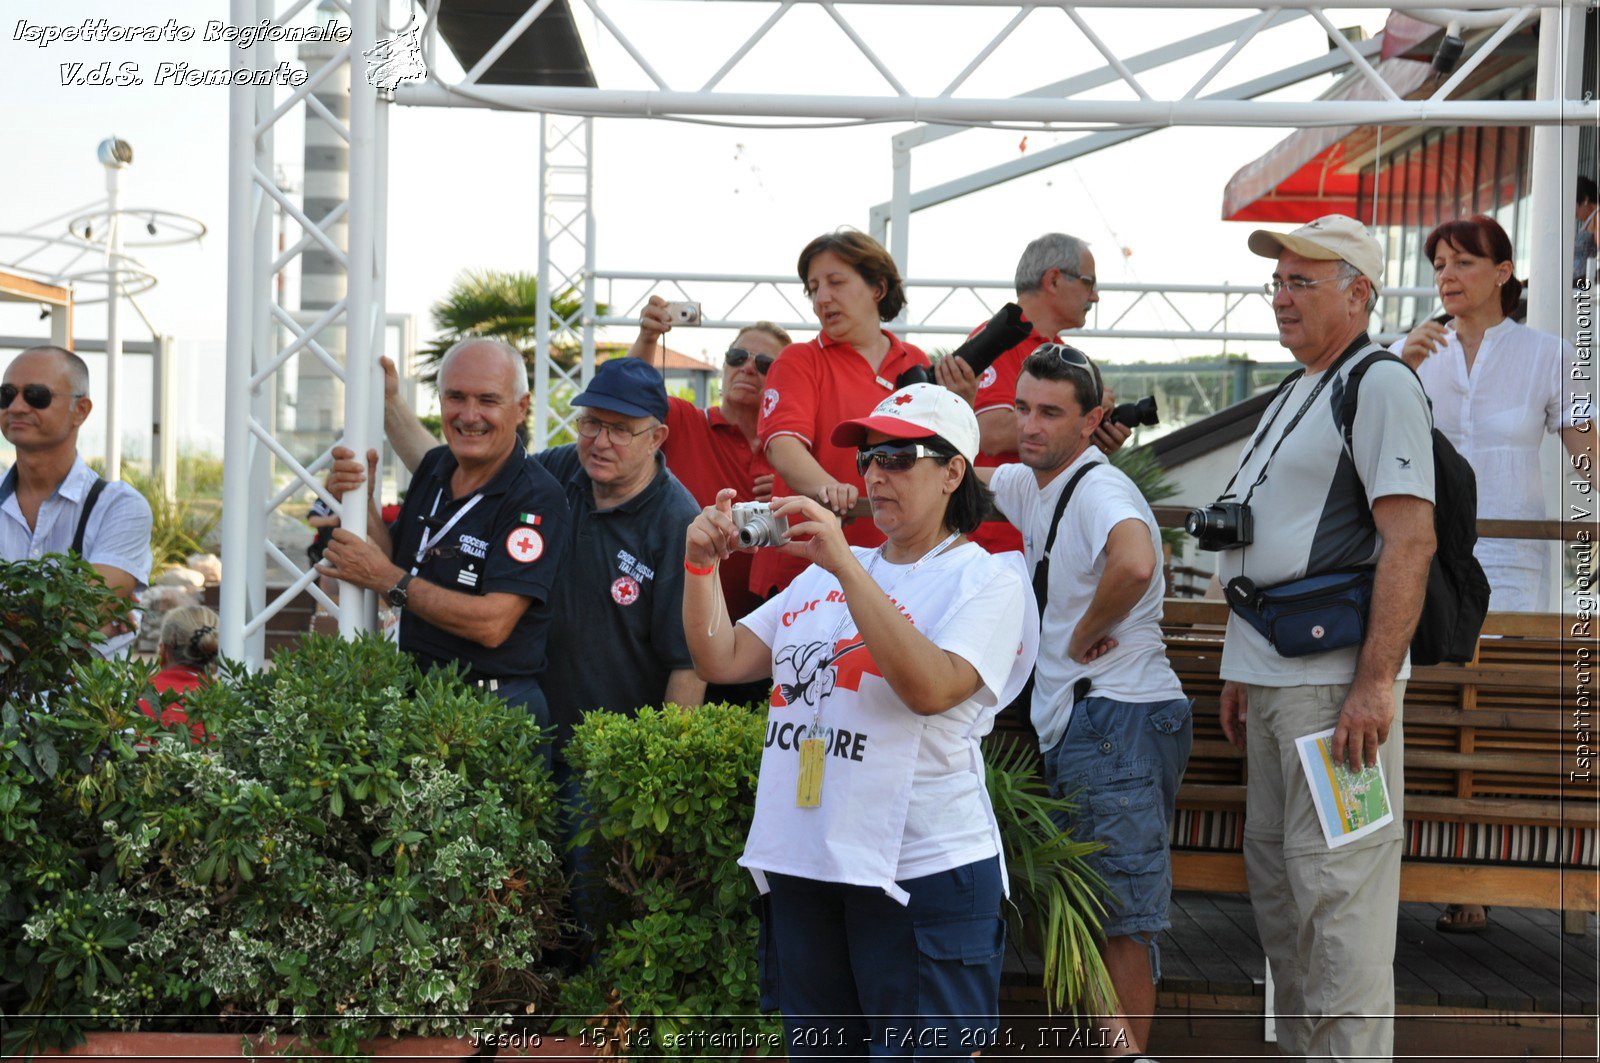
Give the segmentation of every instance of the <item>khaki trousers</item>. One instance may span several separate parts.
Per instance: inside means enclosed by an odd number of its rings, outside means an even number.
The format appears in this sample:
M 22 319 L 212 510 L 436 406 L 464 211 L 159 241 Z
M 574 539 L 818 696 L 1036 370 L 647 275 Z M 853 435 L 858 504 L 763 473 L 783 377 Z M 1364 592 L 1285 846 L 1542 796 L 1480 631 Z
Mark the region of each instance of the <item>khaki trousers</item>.
M 1388 1060 L 1392 1058 L 1394 999 L 1393 959 L 1396 940 L 1400 862 L 1403 840 L 1403 682 L 1396 682 L 1394 725 L 1380 752 L 1395 821 L 1381 831 L 1337 849 L 1327 847 L 1294 743 L 1299 737 L 1335 726 L 1347 686 L 1248 687 L 1248 777 L 1244 853 L 1253 911 L 1275 984 L 1275 1006 L 1280 1052 L 1317 1061 Z

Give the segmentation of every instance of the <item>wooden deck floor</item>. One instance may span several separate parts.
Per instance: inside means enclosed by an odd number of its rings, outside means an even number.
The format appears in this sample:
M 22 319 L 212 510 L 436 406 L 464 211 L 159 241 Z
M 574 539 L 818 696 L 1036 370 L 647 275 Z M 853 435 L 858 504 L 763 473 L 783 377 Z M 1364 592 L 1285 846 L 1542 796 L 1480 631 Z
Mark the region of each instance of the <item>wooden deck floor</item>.
M 1562 933 L 1560 913 L 1525 909 L 1495 908 L 1489 913 L 1490 927 L 1481 934 L 1442 934 L 1434 926 L 1443 906 L 1402 903 L 1396 943 L 1396 997 L 1398 1006 L 1484 1009 L 1505 1012 L 1596 1015 L 1597 936 L 1594 914 L 1588 915 L 1589 932 L 1581 936 Z M 1180 893 L 1173 896 L 1172 927 L 1162 938 L 1163 991 L 1236 997 L 1262 994 L 1264 963 L 1247 897 L 1233 895 Z

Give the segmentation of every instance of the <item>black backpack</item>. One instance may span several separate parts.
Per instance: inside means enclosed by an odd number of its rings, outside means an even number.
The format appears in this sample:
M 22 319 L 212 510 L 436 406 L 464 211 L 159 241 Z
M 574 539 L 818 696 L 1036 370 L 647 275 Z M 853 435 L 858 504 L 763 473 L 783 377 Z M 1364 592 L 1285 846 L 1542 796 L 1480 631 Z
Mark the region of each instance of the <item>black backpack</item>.
M 1424 602 L 1409 652 L 1413 665 L 1433 665 L 1442 661 L 1467 662 L 1473 658 L 1488 608 L 1490 588 L 1482 568 L 1473 553 L 1477 538 L 1477 501 L 1475 472 L 1437 427 L 1431 428 L 1435 487 L 1434 522 L 1436 549 L 1430 564 Z M 1353 453 L 1352 431 L 1357 408 L 1357 395 L 1361 380 L 1370 366 L 1379 361 L 1405 362 L 1387 351 L 1377 351 L 1362 358 L 1350 371 L 1342 401 L 1340 419 L 1347 448 Z

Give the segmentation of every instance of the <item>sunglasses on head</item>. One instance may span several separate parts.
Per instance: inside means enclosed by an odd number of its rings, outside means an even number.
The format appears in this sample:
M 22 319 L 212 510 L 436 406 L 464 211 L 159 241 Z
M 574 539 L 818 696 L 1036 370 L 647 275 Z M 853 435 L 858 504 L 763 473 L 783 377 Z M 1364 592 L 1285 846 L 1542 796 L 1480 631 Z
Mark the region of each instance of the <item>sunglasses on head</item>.
M 748 360 L 754 357 L 756 370 L 763 375 L 767 373 L 775 358 L 766 355 L 754 354 L 749 350 L 735 347 L 728 350 L 725 357 L 726 365 L 736 368 L 743 366 Z
M 858 447 L 856 458 L 858 474 L 864 476 L 871 465 L 875 463 L 885 472 L 901 472 L 909 470 L 919 458 L 934 458 L 943 461 L 948 460 L 948 455 L 922 444 L 884 443 L 878 445 Z
M 29 406 L 36 410 L 43 410 L 49 408 L 56 393 L 46 385 L 37 383 L 28 384 L 19 389 L 16 385 L 7 383 L 0 386 L 0 409 L 8 409 L 19 394 Z M 82 397 L 73 394 L 72 398 Z

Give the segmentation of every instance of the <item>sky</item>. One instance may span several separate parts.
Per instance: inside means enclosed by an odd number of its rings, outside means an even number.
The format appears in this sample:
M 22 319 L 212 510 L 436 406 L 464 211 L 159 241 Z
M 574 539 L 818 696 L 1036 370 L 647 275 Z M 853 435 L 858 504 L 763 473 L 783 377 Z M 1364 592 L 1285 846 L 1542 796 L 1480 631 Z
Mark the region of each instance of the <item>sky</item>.
M 222 0 L 154 0 L 134 6 L 109 0 L 8 0 L 0 16 L 0 95 L 9 102 L 0 129 L 0 233 L 12 233 L 105 196 L 95 145 L 111 134 L 130 142 L 136 157 L 123 177 L 123 203 L 194 216 L 208 228 L 199 244 L 134 251 L 160 281 L 138 304 L 156 330 L 176 338 L 179 436 L 193 446 L 220 447 L 221 342 L 226 330 L 228 88 L 153 84 L 158 63 L 226 66 L 227 44 L 203 40 L 208 22 L 228 18 Z M 596 261 L 601 270 L 792 274 L 798 251 L 811 237 L 844 224 L 867 228 L 869 206 L 890 198 L 892 137 L 904 124 L 804 130 L 733 129 L 660 120 L 604 119 L 595 124 Z M 1284 138 L 1286 129 L 1169 129 L 918 214 L 910 227 L 910 276 L 1005 280 L 1027 240 L 1043 231 L 1067 231 L 1089 240 L 1105 282 L 1259 283 L 1271 270 L 1243 247 L 1251 225 L 1219 221 L 1223 187 L 1234 172 Z M 526 114 L 395 106 L 391 119 L 388 310 L 415 315 L 421 339 L 433 335 L 428 310 L 464 269 L 536 269 L 538 118 Z M 673 86 L 699 84 L 774 5 L 631 0 L 605 6 Z M 972 57 L 971 40 L 988 39 L 1014 12 L 1000 9 L 922 17 L 906 6 L 844 6 L 845 13 L 914 93 L 936 94 Z M 884 83 L 819 9 L 799 8 L 725 83 L 730 90 L 880 93 Z M 1060 11 L 1040 11 L 961 88 L 961 94 L 1007 96 L 1103 64 Z M 975 130 L 916 151 L 913 187 L 922 188 L 1069 139 L 1064 133 Z M 1084 9 L 1083 17 L 1124 56 L 1251 13 Z M 1305 19 L 1249 45 L 1213 85 L 1223 87 L 1325 50 L 1323 31 Z M 26 26 L 74 24 L 95 16 L 125 26 L 139 20 L 194 28 L 193 41 L 37 44 Z M 585 10 L 578 20 L 603 88 L 643 87 L 649 83 Z M 136 63 L 145 85 L 62 85 L 64 64 Z M 1215 349 L 1163 343 L 1107 343 L 1093 353 L 1116 360 L 1165 360 Z M 149 405 L 148 360 L 130 355 L 123 402 L 131 426 Z M 293 181 L 302 169 L 299 119 L 278 125 L 277 159 Z M 1188 84 L 1222 53 L 1212 52 L 1147 81 L 1153 94 Z M 0 335 L 39 332 L 38 308 L 0 306 Z M 673 347 L 717 355 L 729 337 L 707 330 L 673 336 Z M 989 315 L 968 299 L 940 308 L 946 322 L 975 324 Z M 1383 10 L 1330 11 L 1334 24 L 1381 27 Z M 104 335 L 103 307 L 79 305 L 77 335 Z M 1152 327 L 1178 327 L 1171 310 L 1149 303 L 1131 318 Z M 0 235 L 0 269 L 33 245 Z M 144 340 L 150 333 L 135 313 L 123 312 L 124 336 Z M 625 306 L 643 295 L 643 287 L 618 285 L 608 296 Z M 1287 91 L 1291 98 L 1306 98 L 1328 87 L 1326 78 Z M 771 298 L 739 309 L 777 314 L 785 308 Z M 85 429 L 85 449 L 98 447 L 99 413 Z M 1100 98 L 1132 98 L 1125 84 L 1095 92 Z M 729 300 L 706 288 L 707 313 Z M 1270 345 L 1252 352 L 1264 360 L 1283 357 Z M 293 45 L 280 45 L 278 58 L 293 59 Z M 98 390 L 104 371 L 89 357 Z

